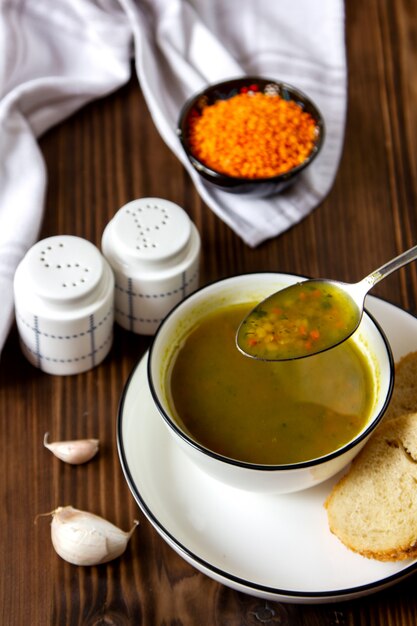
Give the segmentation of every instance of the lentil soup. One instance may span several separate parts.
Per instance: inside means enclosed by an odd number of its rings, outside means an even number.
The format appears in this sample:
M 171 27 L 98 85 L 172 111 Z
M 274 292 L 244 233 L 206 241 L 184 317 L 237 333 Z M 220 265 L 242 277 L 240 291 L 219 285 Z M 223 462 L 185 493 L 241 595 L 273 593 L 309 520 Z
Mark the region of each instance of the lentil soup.
M 235 334 L 240 321 L 251 308 L 249 304 L 239 304 L 221 309 L 200 321 L 185 338 L 170 366 L 168 377 L 171 409 L 178 423 L 197 442 L 216 453 L 241 461 L 258 464 L 290 464 L 310 460 L 330 453 L 352 440 L 365 427 L 371 413 L 375 397 L 375 382 L 371 366 L 359 347 L 351 339 L 327 352 L 302 360 L 276 363 L 252 360 L 241 354 L 236 347 Z
M 237 342 L 246 354 L 259 358 L 277 360 L 303 357 L 322 351 L 343 341 L 357 325 L 358 315 L 358 308 L 354 300 L 342 290 L 328 281 L 315 280 L 298 283 L 277 292 L 258 305 L 243 322 L 238 331 Z

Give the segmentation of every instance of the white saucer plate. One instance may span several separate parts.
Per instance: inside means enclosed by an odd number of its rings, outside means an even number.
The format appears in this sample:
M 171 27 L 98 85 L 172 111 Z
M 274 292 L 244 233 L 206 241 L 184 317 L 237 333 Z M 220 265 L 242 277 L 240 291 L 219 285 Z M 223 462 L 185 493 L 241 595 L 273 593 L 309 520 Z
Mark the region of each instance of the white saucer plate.
M 132 372 L 122 396 L 118 418 L 118 448 L 121 464 L 130 489 L 143 513 L 167 543 L 190 564 L 217 581 L 239 591 L 274 601 L 297 603 L 321 603 L 356 598 L 392 585 L 417 570 L 417 561 L 385 563 L 367 559 L 348 550 L 329 530 L 323 504 L 336 478 L 312 489 L 289 495 L 255 494 L 230 487 L 213 479 L 197 467 L 175 443 L 153 402 L 148 385 L 145 355 Z M 366 308 L 378 321 L 388 337 L 395 360 L 417 348 L 417 318 L 389 303 L 368 295 Z

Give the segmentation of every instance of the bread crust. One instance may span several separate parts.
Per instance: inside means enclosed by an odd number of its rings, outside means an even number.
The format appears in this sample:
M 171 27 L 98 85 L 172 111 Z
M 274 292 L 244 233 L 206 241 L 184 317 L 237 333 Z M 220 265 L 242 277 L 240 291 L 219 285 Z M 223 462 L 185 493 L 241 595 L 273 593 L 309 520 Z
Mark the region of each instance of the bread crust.
M 399 360 L 395 367 L 395 384 L 391 400 L 384 417 L 384 421 L 398 417 L 409 413 L 413 413 L 417 414 L 417 351 L 409 353 Z
M 417 557 L 417 412 L 391 418 L 379 427 L 353 462 L 348 472 L 333 488 L 325 503 L 330 530 L 350 549 L 366 557 L 384 561 L 397 561 Z

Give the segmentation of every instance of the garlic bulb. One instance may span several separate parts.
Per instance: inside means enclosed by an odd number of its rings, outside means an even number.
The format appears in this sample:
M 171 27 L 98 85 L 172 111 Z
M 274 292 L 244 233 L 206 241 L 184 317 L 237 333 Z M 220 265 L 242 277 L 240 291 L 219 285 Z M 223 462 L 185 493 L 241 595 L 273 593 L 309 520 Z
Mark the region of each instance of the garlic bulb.
M 72 464 L 82 464 L 92 459 L 98 451 L 99 443 L 99 439 L 86 439 L 63 441 L 48 443 L 48 439 L 49 433 L 45 433 L 44 440 L 44 446 L 52 452 L 57 457 L 63 461 Z
M 57 507 L 51 514 L 53 518 L 51 525 L 51 537 L 54 548 L 60 557 L 72 564 L 83 566 L 95 565 L 107 562 L 116 558 L 124 552 L 128 542 L 139 522 L 135 520 L 131 531 L 125 532 L 101 517 L 88 512 L 76 509 L 71 506 Z

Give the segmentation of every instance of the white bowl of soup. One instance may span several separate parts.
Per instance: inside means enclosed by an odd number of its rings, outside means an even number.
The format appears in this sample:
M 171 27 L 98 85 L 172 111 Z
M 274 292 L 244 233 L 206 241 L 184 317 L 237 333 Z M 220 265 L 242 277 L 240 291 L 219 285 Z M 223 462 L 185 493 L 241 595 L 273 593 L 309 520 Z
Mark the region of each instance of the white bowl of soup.
M 359 327 L 352 337 L 337 347 L 317 355 L 291 361 L 275 362 L 257 361 L 242 354 L 236 346 L 235 337 L 240 322 L 253 305 L 278 289 L 303 280 L 300 276 L 278 273 L 256 273 L 227 278 L 202 288 L 180 303 L 160 325 L 151 347 L 148 362 L 148 378 L 151 391 L 160 415 L 174 439 L 200 468 L 218 480 L 238 488 L 261 492 L 289 493 L 312 487 L 332 477 L 346 466 L 360 450 L 381 420 L 391 397 L 394 375 L 393 359 L 389 343 L 377 322 L 366 310 Z

